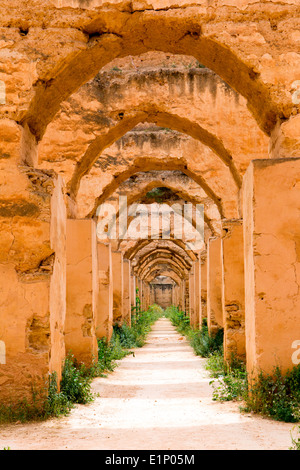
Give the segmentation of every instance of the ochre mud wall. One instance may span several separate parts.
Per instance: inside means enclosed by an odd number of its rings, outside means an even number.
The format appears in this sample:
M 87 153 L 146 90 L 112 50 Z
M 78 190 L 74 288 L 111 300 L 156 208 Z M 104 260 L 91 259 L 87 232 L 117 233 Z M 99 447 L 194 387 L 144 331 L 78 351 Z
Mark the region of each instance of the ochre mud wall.
M 30 396 L 32 384 L 42 388 L 53 371 L 60 378 L 65 355 L 72 349 L 77 360 L 89 364 L 97 352 L 97 338 L 111 337 L 113 324 L 129 323 L 139 301 L 143 310 L 156 301 L 164 306 L 175 304 L 185 311 L 196 329 L 206 317 L 211 332 L 224 327 L 224 355 L 227 360 L 233 351 L 246 361 L 249 373 L 255 376 L 259 370 L 271 371 L 275 364 L 285 370 L 293 366 L 293 344 L 300 339 L 299 243 L 300 73 L 299 34 L 300 6 L 293 0 L 263 2 L 248 0 L 197 1 L 188 3 L 182 1 L 106 2 L 101 0 L 1 1 L 0 33 L 0 402 L 7 402 Z M 102 204 L 108 203 L 118 230 L 123 219 L 119 201 L 123 196 L 132 207 L 163 207 L 164 215 L 160 222 L 166 222 L 171 205 L 178 204 L 167 231 L 161 224 L 151 236 L 151 217 L 145 216 L 141 224 L 138 211 L 128 216 L 130 229 L 111 239 L 106 232 L 97 238 L 96 224 L 107 219 L 97 211 Z M 191 235 L 196 226 L 196 206 L 203 205 L 203 237 L 201 246 L 193 245 Z M 146 237 L 128 237 L 140 229 L 148 230 Z M 178 228 L 185 223 L 190 230 L 178 238 Z M 181 211 L 188 203 L 193 209 L 190 215 Z

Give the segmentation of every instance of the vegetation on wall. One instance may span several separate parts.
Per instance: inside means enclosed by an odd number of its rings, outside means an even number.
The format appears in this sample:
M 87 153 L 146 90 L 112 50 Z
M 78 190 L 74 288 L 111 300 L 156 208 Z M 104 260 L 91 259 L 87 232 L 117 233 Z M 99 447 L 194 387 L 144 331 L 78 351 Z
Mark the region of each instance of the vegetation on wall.
M 139 290 L 137 287 L 136 289 L 135 306 L 132 306 L 131 309 L 131 313 L 132 321 L 134 322 L 136 317 L 140 315 L 141 313 L 141 300 L 139 294 Z
M 291 422 L 300 422 L 300 364 L 283 374 L 279 367 L 275 367 L 272 373 L 268 374 L 260 370 L 260 372 L 255 380 L 250 381 L 247 375 L 245 364 L 237 359 L 233 356 L 231 361 L 225 361 L 222 355 L 217 353 L 208 358 L 207 368 L 210 372 L 211 376 L 217 379 L 211 382 L 214 388 L 213 399 L 220 401 L 236 400 L 241 401 L 240 411 L 258 413 L 278 421 Z

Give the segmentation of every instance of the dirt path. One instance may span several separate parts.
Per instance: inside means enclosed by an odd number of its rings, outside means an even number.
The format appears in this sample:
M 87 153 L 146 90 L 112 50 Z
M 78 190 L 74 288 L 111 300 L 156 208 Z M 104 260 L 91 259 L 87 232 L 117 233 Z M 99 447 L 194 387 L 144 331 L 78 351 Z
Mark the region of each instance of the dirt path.
M 291 445 L 290 431 L 293 424 L 281 423 L 250 415 L 241 414 L 237 404 L 231 402 L 222 404 L 212 401 L 212 388 L 209 384 L 210 379 L 204 367 L 205 360 L 195 356 L 189 344 L 176 331 L 168 319 L 161 319 L 154 326 L 143 348 L 135 350 L 135 357 L 130 355 L 122 360 L 118 368 L 106 378 L 94 379 L 93 389 L 101 395 L 91 405 L 78 405 L 69 416 L 36 424 L 18 424 L 0 427 L 0 449 L 8 446 L 12 449 L 41 450 L 79 449 L 88 450 L 106 449 L 111 450 L 200 450 L 207 449 L 242 450 L 246 449 L 257 450 L 280 449 L 287 450 Z

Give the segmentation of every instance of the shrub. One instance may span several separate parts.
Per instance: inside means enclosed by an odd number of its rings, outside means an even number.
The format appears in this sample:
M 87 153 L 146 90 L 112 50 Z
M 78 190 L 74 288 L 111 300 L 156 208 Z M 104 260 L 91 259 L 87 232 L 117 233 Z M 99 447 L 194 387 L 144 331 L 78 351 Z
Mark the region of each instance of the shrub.
M 67 395 L 63 389 L 58 393 L 57 376 L 56 372 L 49 375 L 49 381 L 38 393 L 33 387 L 31 400 L 24 399 L 14 404 L 2 405 L 0 407 L 0 423 L 6 423 L 19 421 L 24 422 L 45 420 L 51 417 L 57 417 L 61 415 L 67 415 L 73 406 L 72 400 Z M 68 371 L 72 367 L 68 365 L 67 367 Z M 66 369 L 66 364 L 64 367 L 64 372 Z
M 249 383 L 246 371 L 245 364 L 233 357 L 230 362 L 225 362 L 220 353 L 216 352 L 209 357 L 207 363 L 207 368 L 213 377 L 217 377 L 218 386 L 215 385 L 215 379 L 209 383 L 214 385 L 213 399 L 218 401 L 233 400 L 244 400 L 244 406 L 240 408 L 244 411 L 257 413 L 279 421 L 290 422 L 298 422 L 300 419 L 300 366 L 294 367 L 285 374 L 282 373 L 279 367 L 275 367 L 272 374 L 268 374 L 261 371 L 258 375 L 256 379 Z
M 291 431 L 292 447 L 289 448 L 289 450 L 300 450 L 300 426 L 298 426 L 296 430 L 297 434 L 295 437 L 292 433 Z
M 173 306 L 166 308 L 165 313 L 166 317 L 169 318 L 173 325 L 175 326 L 179 333 L 184 334 L 188 334 L 190 330 L 191 330 L 189 317 L 182 311 L 178 309 L 178 307 Z
M 273 374 L 268 374 L 261 371 L 256 380 L 249 385 L 249 392 L 246 399 L 246 409 L 268 416 L 276 420 L 288 422 L 296 422 L 300 420 L 300 365 L 294 367 L 285 374 L 282 373 L 279 367 L 274 368 Z
M 88 403 L 92 401 L 94 397 L 91 391 L 91 385 L 92 375 L 88 369 L 83 365 L 77 366 L 73 355 L 69 353 L 66 358 L 64 363 L 64 367 L 62 373 L 62 377 L 60 385 L 61 389 L 61 393 L 66 397 L 69 402 L 83 404 Z
M 118 337 L 122 348 L 129 349 L 141 347 L 145 344 L 145 339 L 147 335 L 151 329 L 152 324 L 163 314 L 163 310 L 158 305 L 154 304 L 155 305 L 150 306 L 148 310 L 141 313 L 132 319 L 132 323 L 131 327 L 125 324 L 121 326 L 117 325 L 114 325 L 114 334 L 117 339 Z
M 120 338 L 115 328 L 114 327 L 112 336 L 110 341 L 108 342 L 105 338 L 98 340 L 98 365 L 102 371 L 113 371 L 117 364 L 116 361 L 121 359 L 130 353 L 122 346 Z
M 193 330 L 190 334 L 190 343 L 194 350 L 196 354 L 202 357 L 209 357 L 213 352 L 218 351 L 222 352 L 223 348 L 223 328 L 218 329 L 216 333 L 212 334 L 209 333 L 206 319 L 204 319 L 200 330 Z
M 215 334 L 210 334 L 208 330 L 207 322 L 204 318 L 200 329 L 193 329 L 190 325 L 190 319 L 185 313 L 174 306 L 166 308 L 165 315 L 170 319 L 172 323 L 176 328 L 179 333 L 186 335 L 188 340 L 193 348 L 196 355 L 203 357 L 207 357 L 215 351 L 218 351 L 222 349 L 223 341 L 223 329 L 220 328 Z
M 94 366 L 98 374 L 100 374 L 106 371 L 112 371 L 116 366 L 116 361 L 121 359 L 129 354 L 133 354 L 130 350 L 144 345 L 146 336 L 150 330 L 153 323 L 163 314 L 163 310 L 158 305 L 153 305 L 146 311 L 138 314 L 132 318 L 132 323 L 131 327 L 125 324 L 121 326 L 116 324 L 113 328 L 113 333 L 110 341 L 104 338 L 98 340 L 98 363 Z
M 36 399 L 35 394 L 33 394 L 31 402 L 26 399 L 19 400 L 17 403 L 9 404 L 0 404 L 0 424 L 21 421 L 19 422 L 24 422 L 43 419 L 44 413 L 43 414 L 46 398 L 44 395 L 43 399 L 39 400 Z
M 44 414 L 45 418 L 48 417 L 57 417 L 61 415 L 67 415 L 72 408 L 73 408 L 73 404 L 62 391 L 58 393 L 57 378 L 57 373 L 53 372 L 50 376 L 49 381 L 49 388 L 47 400 L 45 404 L 45 409 Z

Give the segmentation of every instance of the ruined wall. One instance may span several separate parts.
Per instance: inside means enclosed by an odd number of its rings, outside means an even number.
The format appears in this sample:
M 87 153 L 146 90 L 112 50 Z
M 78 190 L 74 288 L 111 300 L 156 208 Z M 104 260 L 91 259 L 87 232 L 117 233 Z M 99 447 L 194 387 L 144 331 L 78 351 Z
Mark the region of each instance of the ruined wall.
M 35 219 L 32 214 L 23 208 L 24 212 L 14 217 L 14 223 L 11 227 L 12 239 L 9 252 L 1 252 L 10 255 L 10 259 L 3 260 L 1 266 L 1 325 L 0 337 L 5 347 L 5 356 L 0 367 L 1 400 L 8 402 L 15 399 L 32 398 L 32 386 L 38 391 L 47 390 L 49 373 L 55 371 L 60 378 L 61 366 L 65 352 L 63 335 L 66 310 L 65 286 L 66 282 L 66 212 L 60 179 L 53 180 L 47 175 L 37 173 L 36 177 L 47 183 L 47 190 L 42 194 L 46 212 L 39 211 L 39 218 Z M 6 208 L 5 219 L 2 214 L 2 224 L 7 223 L 10 215 Z M 5 231 L 1 242 L 5 241 Z
M 199 186 L 198 198 L 203 198 L 207 211 L 206 225 L 225 219 L 244 219 L 245 303 L 246 342 L 248 368 L 269 370 L 277 363 L 286 368 L 290 366 L 293 340 L 298 340 L 299 284 L 299 140 L 300 132 L 298 79 L 300 75 L 299 44 L 300 12 L 298 2 L 291 0 L 260 2 L 249 0 L 196 1 L 191 3 L 167 1 L 116 2 L 69 0 L 31 0 L 27 2 L 2 0 L 0 23 L 0 295 L 0 396 L 5 401 L 29 396 L 32 384 L 42 387 L 50 371 L 60 373 L 65 350 L 64 339 L 74 333 L 74 345 L 90 356 L 97 339 L 93 329 L 97 318 L 99 277 L 95 243 L 84 261 L 80 258 L 85 248 L 86 234 L 79 237 L 82 244 L 76 270 L 71 238 L 66 243 L 66 211 L 73 219 L 94 215 L 95 205 L 115 196 L 119 187 L 133 189 L 128 179 L 145 172 L 179 171 Z M 194 258 L 188 250 L 170 243 L 168 247 L 151 246 L 156 253 L 140 252 L 133 273 L 142 276 L 137 281 L 144 307 L 149 299 L 148 282 L 161 275 L 169 276 L 185 290 L 181 300 L 187 312 L 196 306 L 189 288 L 193 285 L 189 276 Z M 238 283 L 226 284 L 236 266 L 216 252 L 216 259 L 208 246 L 207 269 L 203 268 L 201 294 L 204 317 L 206 299 L 208 321 L 215 327 L 232 325 L 231 305 L 237 306 L 235 292 L 227 287 L 241 286 L 242 274 L 238 274 Z M 137 252 L 133 245 L 114 245 L 112 268 L 114 321 L 123 321 L 123 257 Z M 196 201 L 195 185 L 183 186 L 178 177 L 170 186 L 184 202 L 189 191 Z M 66 284 L 66 249 L 75 279 Z M 144 197 L 142 181 L 137 181 L 135 197 Z M 85 292 L 76 306 L 74 302 L 82 288 Z M 243 308 L 239 302 L 238 315 L 240 321 Z M 69 315 L 77 318 L 73 325 Z
M 156 284 L 153 286 L 154 290 L 154 303 L 158 304 L 159 305 L 164 309 L 172 305 L 172 295 L 173 285 L 169 284 Z
M 247 367 L 250 375 L 261 369 L 270 372 L 276 364 L 283 370 L 293 367 L 293 343 L 300 337 L 299 324 L 299 314 L 300 310 L 299 299 L 299 233 L 300 228 L 299 209 L 299 159 L 280 159 L 272 161 L 268 160 L 256 161 L 251 164 L 248 170 L 244 188 L 245 220 L 244 234 L 245 240 L 245 299 Z

